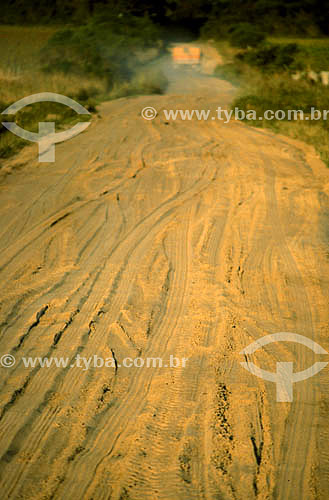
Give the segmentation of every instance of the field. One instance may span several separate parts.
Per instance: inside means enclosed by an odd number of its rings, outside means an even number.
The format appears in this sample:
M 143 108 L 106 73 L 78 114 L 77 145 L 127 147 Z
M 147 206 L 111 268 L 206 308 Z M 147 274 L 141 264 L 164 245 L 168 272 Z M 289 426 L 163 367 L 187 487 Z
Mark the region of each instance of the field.
M 0 26 L 0 49 L 1 53 L 0 66 L 0 107 L 2 111 L 11 104 L 24 97 L 35 93 L 46 92 L 52 92 L 61 94 L 84 101 L 86 107 L 92 108 L 91 94 L 97 95 L 105 92 L 105 80 L 94 78 L 87 78 L 81 79 L 78 75 L 58 73 L 46 73 L 41 70 L 40 51 L 57 29 L 52 27 L 30 27 Z M 44 120 L 50 115 L 55 116 L 56 122 L 62 125 L 76 119 L 69 109 L 53 103 L 43 103 L 42 108 L 36 105 L 32 107 L 27 107 L 25 111 L 20 114 L 18 123 L 28 125 L 31 131 L 37 130 L 38 122 Z M 27 142 L 10 133 L 1 125 L 0 132 L 0 158 L 6 158 L 17 152 Z

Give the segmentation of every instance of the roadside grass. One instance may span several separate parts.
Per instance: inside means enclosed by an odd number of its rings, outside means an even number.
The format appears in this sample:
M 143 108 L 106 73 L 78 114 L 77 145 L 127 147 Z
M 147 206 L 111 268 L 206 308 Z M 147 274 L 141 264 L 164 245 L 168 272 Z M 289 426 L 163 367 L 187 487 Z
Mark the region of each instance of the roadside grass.
M 225 64 L 219 65 L 215 68 L 214 75 L 220 78 L 224 79 L 228 81 L 233 85 L 237 87 L 242 87 L 244 80 L 244 78 L 247 74 L 247 66 L 241 62 L 236 61 L 235 57 L 241 51 L 236 48 L 231 46 L 228 40 L 221 39 L 223 40 L 215 40 L 213 43 L 214 46 L 223 58 Z
M 297 62 L 303 65 L 306 69 L 318 72 L 323 71 L 329 71 L 329 38 L 310 38 L 280 37 L 275 38 L 270 36 L 268 39 L 270 43 L 283 44 L 296 43 L 300 50 L 296 58 Z
M 44 27 L 38 26 L 34 27 L 12 26 L 0 26 L 0 48 L 1 52 L 0 65 L 0 78 L 7 76 L 10 78 L 19 77 L 23 72 L 35 70 L 38 61 L 38 54 L 41 49 L 58 28 L 52 27 Z
M 321 111 L 329 109 L 329 88 L 319 83 L 313 83 L 304 78 L 293 80 L 292 75 L 298 67 L 303 67 L 305 72 L 311 69 L 316 72 L 323 71 L 329 71 L 329 38 L 307 39 L 284 37 L 268 39 L 273 44 L 283 45 L 283 54 L 287 44 L 297 43 L 298 50 L 291 66 L 282 67 L 278 66 L 266 67 L 250 65 L 238 56 L 246 53 L 230 47 L 226 41 L 217 42 L 216 47 L 224 58 L 224 64 L 216 69 L 215 75 L 231 82 L 239 88 L 237 96 L 232 103 L 231 108 L 238 108 L 245 111 L 252 110 L 256 111 L 257 116 L 264 116 L 265 110 L 284 110 L 301 110 L 310 118 L 311 107 Z M 280 120 L 275 118 L 271 120 L 244 120 L 247 124 L 258 127 L 268 128 L 274 131 L 303 141 L 314 146 L 323 161 L 329 166 L 329 120 L 290 120 L 286 119 Z
M 52 92 L 62 94 L 77 100 L 90 111 L 94 111 L 97 97 L 105 94 L 106 87 L 105 82 L 99 78 L 82 78 L 77 75 L 59 73 L 47 74 L 41 70 L 40 59 L 40 51 L 58 28 L 50 27 L 40 27 L 0 26 L 0 109 L 1 113 L 11 104 L 22 98 L 32 94 L 43 92 Z M 3 115 L 1 121 L 11 121 L 15 118 L 16 123 L 22 127 L 32 131 L 38 131 L 38 122 L 50 120 L 55 121 L 57 127 L 63 129 L 68 128 L 71 124 L 85 119 L 85 115 L 78 115 L 71 109 L 56 103 L 42 103 L 42 105 L 36 103 L 19 111 L 15 117 L 11 115 Z M 8 158 L 16 153 L 29 142 L 22 139 L 7 131 L 5 127 L 0 124 L 0 158 Z
M 215 40 L 214 39 L 213 44 L 217 49 L 223 57 L 225 59 L 226 63 L 230 63 L 234 61 L 234 57 L 239 51 L 240 50 L 236 48 L 231 46 L 228 40 L 223 39 L 221 40 Z
M 70 65 L 64 70 L 49 68 L 45 71 L 45 60 L 50 62 L 50 56 L 54 54 L 48 48 L 56 33 L 63 32 L 63 27 L 42 27 L 0 26 L 0 113 L 16 101 L 32 94 L 44 92 L 51 92 L 68 96 L 81 104 L 91 113 L 96 112 L 97 105 L 104 101 L 126 96 L 158 93 L 162 93 L 168 83 L 160 71 L 147 66 L 152 56 L 148 57 L 146 49 L 142 51 L 144 59 L 127 77 L 118 78 L 114 70 L 108 74 L 98 72 L 97 64 L 90 72 L 76 71 Z M 90 120 L 90 115 L 79 115 L 68 107 L 55 103 L 44 102 L 27 106 L 14 115 L 3 115 L 1 121 L 14 121 L 20 126 L 28 130 L 37 132 L 39 122 L 46 121 L 55 121 L 57 129 L 69 128 L 79 121 Z M 5 127 L 0 124 L 0 159 L 6 159 L 17 153 L 21 148 L 30 143 L 7 131 Z M 81 55 L 81 66 L 83 67 L 83 55 Z M 56 49 L 61 56 L 61 47 Z M 64 31 L 70 29 L 65 26 Z

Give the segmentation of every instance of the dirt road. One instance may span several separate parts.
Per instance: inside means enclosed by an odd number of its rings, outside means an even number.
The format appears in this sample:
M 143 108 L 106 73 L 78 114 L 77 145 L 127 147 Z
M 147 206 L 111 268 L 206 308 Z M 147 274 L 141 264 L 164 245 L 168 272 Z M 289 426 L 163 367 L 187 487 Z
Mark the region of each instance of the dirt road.
M 311 148 L 282 137 L 244 126 L 237 122 L 164 120 L 162 109 L 217 109 L 227 85 L 205 76 L 192 76 L 184 80 L 196 90 L 184 93 L 183 81 L 172 81 L 170 95 L 122 99 L 104 104 L 86 132 L 56 147 L 56 163 L 38 163 L 35 144 L 3 167 L 0 188 L 0 232 L 2 296 L 0 311 L 0 353 L 15 356 L 16 364 L 10 368 L 1 367 L 1 497 L 11 499 L 165 500 L 222 499 L 327 499 L 329 490 L 328 445 L 329 385 L 327 368 L 306 381 L 294 384 L 294 402 L 276 402 L 275 384 L 252 375 L 240 365 L 242 349 L 267 333 L 294 332 L 315 340 L 328 352 L 328 255 L 325 243 L 328 232 L 328 171 Z M 276 361 L 294 361 L 294 371 L 305 369 L 314 363 L 309 348 L 281 342 L 249 356 L 260 367 L 275 372 Z M 188 359 L 185 367 L 122 367 L 123 358 L 162 358 L 166 364 L 171 357 Z M 68 367 L 24 367 L 23 357 L 69 358 Z M 69 367 L 76 357 L 114 359 L 113 367 Z M 143 120 L 140 111 L 148 105 L 159 111 L 155 120 Z M 324 361 L 329 357 L 316 355 L 314 359 Z

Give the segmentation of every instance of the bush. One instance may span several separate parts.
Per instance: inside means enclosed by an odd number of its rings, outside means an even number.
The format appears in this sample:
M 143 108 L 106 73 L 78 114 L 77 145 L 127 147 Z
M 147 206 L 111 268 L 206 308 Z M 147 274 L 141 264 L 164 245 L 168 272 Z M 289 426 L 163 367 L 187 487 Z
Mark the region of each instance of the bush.
M 45 72 L 53 72 L 74 73 L 80 75 L 89 75 L 107 78 L 109 90 L 115 83 L 128 80 L 133 76 L 137 64 L 135 54 L 135 50 L 149 48 L 160 36 L 159 30 L 147 17 L 139 18 L 129 15 L 115 16 L 108 13 L 101 16 L 97 15 L 85 25 L 56 32 L 42 51 L 41 56 L 42 67 Z
M 51 73 L 56 72 L 71 73 L 82 75 L 105 76 L 110 86 L 113 78 L 119 78 L 128 77 L 129 73 L 127 65 L 127 60 L 123 55 L 125 40 L 120 36 L 93 30 L 92 26 L 85 26 L 75 29 L 65 30 L 57 32 L 50 40 L 41 53 L 42 70 Z
M 258 27 L 248 23 L 239 23 L 231 28 L 229 37 L 231 45 L 234 47 L 245 48 L 251 47 L 255 47 L 265 40 L 265 33 L 261 31 Z
M 297 55 L 299 51 L 297 44 L 293 43 L 284 45 L 278 44 L 273 44 L 265 45 L 257 49 L 251 50 L 236 56 L 239 60 L 251 65 L 256 66 L 261 69 L 266 70 L 281 71 L 290 68 L 297 69 L 295 63 Z
M 243 79 L 243 74 L 241 70 L 237 64 L 229 63 L 225 64 L 219 65 L 215 68 L 214 74 L 216 77 L 224 79 L 236 86 L 240 86 L 241 82 L 242 77 Z
M 324 39 L 325 45 L 318 46 L 312 43 L 312 42 L 308 45 L 301 47 L 298 58 L 302 63 L 306 66 L 312 67 L 313 70 L 318 72 L 321 71 L 327 71 L 329 67 L 328 57 L 329 53 L 328 39 Z

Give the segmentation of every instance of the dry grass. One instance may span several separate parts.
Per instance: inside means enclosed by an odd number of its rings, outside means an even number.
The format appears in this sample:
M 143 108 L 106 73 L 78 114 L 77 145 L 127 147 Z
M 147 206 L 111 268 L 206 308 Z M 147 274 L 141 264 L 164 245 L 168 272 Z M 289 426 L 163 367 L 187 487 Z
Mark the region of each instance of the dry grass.
M 23 73 L 19 76 L 3 77 L 0 73 L 0 102 L 7 104 L 14 102 L 21 98 L 35 93 L 46 92 L 50 92 L 59 93 L 68 96 L 77 96 L 83 92 L 92 89 L 93 94 L 100 94 L 105 93 L 106 87 L 106 81 L 98 78 L 86 78 L 82 79 L 76 75 L 65 75 L 60 73 L 50 74 L 46 74 L 38 70 L 28 73 Z
M 311 124 L 303 122 L 282 122 L 280 125 L 280 133 L 305 142 L 314 146 L 317 151 L 318 151 L 323 162 L 329 166 L 329 135 L 327 130 L 322 127 L 324 126 L 320 123 L 313 123 Z
M 40 50 L 56 30 L 51 27 L 32 27 L 0 26 L 0 112 L 13 103 L 22 98 L 32 94 L 44 92 L 52 92 L 62 94 L 78 100 L 89 109 L 94 109 L 94 97 L 106 95 L 106 83 L 104 79 L 91 77 L 82 78 L 73 74 L 54 73 L 48 74 L 41 71 L 40 64 Z M 7 158 L 16 152 L 27 143 L 9 132 L 0 124 L 0 157 Z M 55 111 L 57 118 L 57 125 L 61 126 L 69 120 L 65 107 L 57 107 Z M 36 128 L 39 118 L 38 114 L 31 111 L 30 116 L 27 116 L 28 129 L 32 130 Z M 30 112 L 26 107 L 25 115 Z
M 39 56 L 40 50 L 45 44 L 51 35 L 55 32 L 55 28 L 43 27 L 30 27 L 0 26 L 0 50 L 1 54 L 0 65 L 0 103 L 9 104 L 21 98 L 34 93 L 45 92 L 55 92 L 70 96 L 76 96 L 82 91 L 86 91 L 91 88 L 94 89 L 94 93 L 104 93 L 106 89 L 106 85 L 104 80 L 99 78 L 82 78 L 75 75 L 59 73 L 53 74 L 45 74 L 40 69 L 40 63 Z
M 35 70 L 38 66 L 38 56 L 40 49 L 44 46 L 48 39 L 52 36 L 56 29 L 52 27 L 32 27 L 0 26 L 0 49 L 1 53 L 0 66 L 0 74 L 6 76 L 12 77 L 19 76 L 23 73 Z

